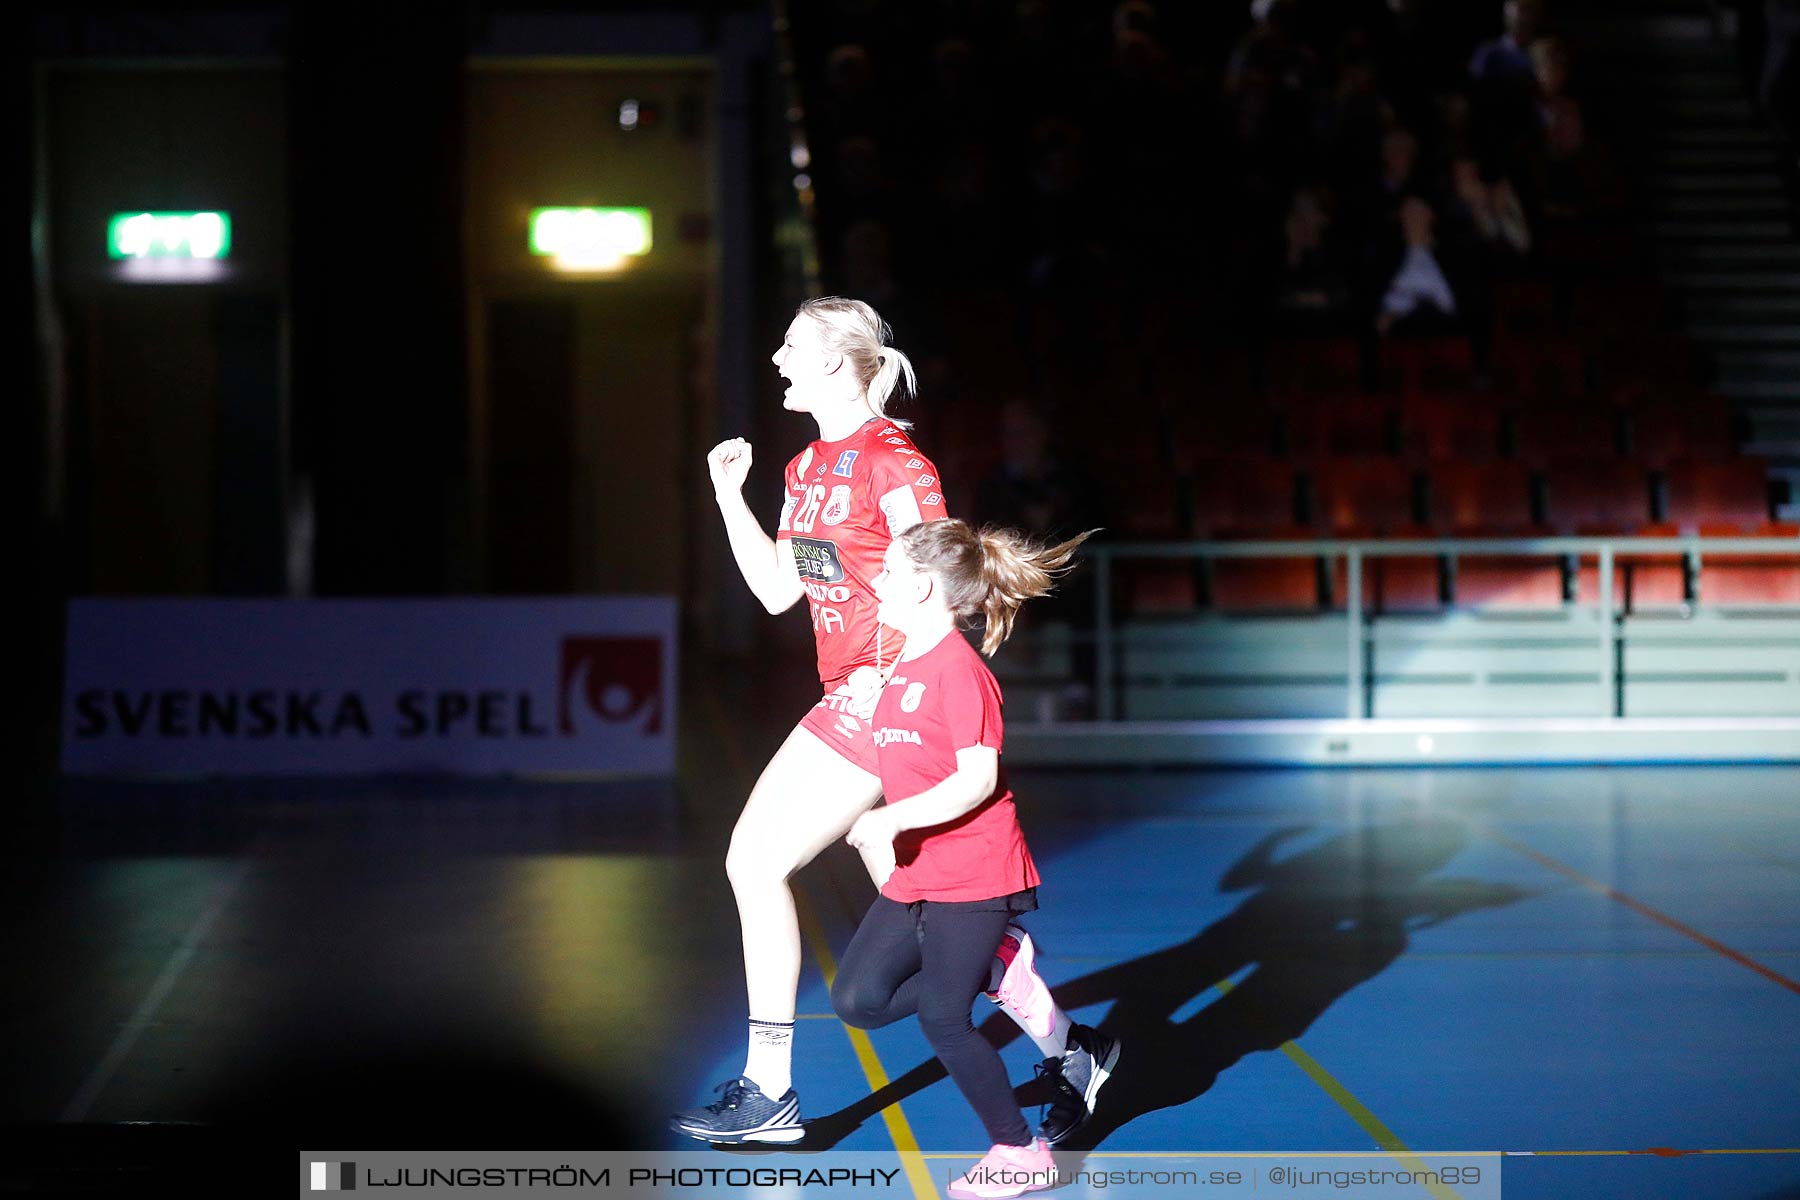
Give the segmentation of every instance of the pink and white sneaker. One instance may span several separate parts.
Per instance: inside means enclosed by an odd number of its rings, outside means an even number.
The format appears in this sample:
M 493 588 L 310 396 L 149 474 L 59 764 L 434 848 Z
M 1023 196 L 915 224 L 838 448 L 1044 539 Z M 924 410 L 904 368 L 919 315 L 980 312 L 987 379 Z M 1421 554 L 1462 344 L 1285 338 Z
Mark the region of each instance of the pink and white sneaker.
M 963 1176 L 948 1185 L 948 1194 L 956 1200 L 1001 1200 L 1052 1187 L 1057 1183 L 1057 1169 L 1050 1151 L 1042 1139 L 1035 1139 L 1026 1147 L 995 1144 L 982 1159 Z
M 999 987 L 993 995 L 995 999 L 1019 1017 L 1028 1033 L 1036 1037 L 1048 1037 L 1056 1025 L 1056 1005 L 1048 986 L 1034 969 L 1035 948 L 1028 933 L 1017 924 L 1008 924 L 998 956 L 1008 961 L 1008 949 L 1012 951 Z

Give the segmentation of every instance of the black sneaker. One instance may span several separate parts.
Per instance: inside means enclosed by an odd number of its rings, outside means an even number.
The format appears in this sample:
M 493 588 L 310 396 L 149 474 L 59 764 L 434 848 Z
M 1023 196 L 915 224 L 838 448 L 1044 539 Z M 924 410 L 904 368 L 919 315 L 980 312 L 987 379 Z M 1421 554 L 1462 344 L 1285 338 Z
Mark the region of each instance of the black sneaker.
M 1057 1094 L 1040 1126 L 1037 1135 L 1053 1146 L 1066 1139 L 1087 1121 L 1093 1111 L 1096 1095 L 1115 1069 L 1120 1055 L 1120 1041 L 1096 1029 L 1075 1023 L 1070 1030 L 1067 1051 L 1060 1057 L 1046 1058 L 1035 1070 L 1050 1082 Z
M 791 1087 L 777 1100 L 770 1099 L 748 1077 L 739 1077 L 722 1084 L 713 1090 L 722 1094 L 720 1099 L 710 1104 L 679 1113 L 671 1119 L 671 1128 L 677 1132 L 711 1143 L 772 1142 L 795 1142 L 804 1136 L 796 1091 Z

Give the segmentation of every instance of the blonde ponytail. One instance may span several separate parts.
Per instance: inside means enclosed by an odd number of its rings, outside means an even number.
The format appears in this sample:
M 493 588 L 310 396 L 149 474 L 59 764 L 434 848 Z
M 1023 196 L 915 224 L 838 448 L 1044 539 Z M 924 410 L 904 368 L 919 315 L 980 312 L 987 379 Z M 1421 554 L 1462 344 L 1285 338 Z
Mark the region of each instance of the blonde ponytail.
M 985 527 L 978 532 L 960 519 L 919 523 L 897 538 L 908 557 L 942 585 L 946 604 L 957 617 L 967 619 L 980 612 L 985 625 L 981 653 L 991 657 L 1008 638 L 1019 610 L 1027 600 L 1047 594 L 1070 568 L 1076 549 L 1098 530 L 1090 530 L 1052 547 L 1038 542 L 1015 530 Z
M 905 354 L 892 346 L 884 345 L 877 355 L 878 365 L 875 374 L 867 383 L 867 399 L 873 411 L 879 416 L 887 419 L 886 404 L 895 392 L 900 381 L 904 378 L 907 395 L 917 395 L 916 375 L 912 364 Z
M 891 345 L 892 330 L 873 308 L 862 301 L 834 296 L 812 298 L 799 305 L 798 314 L 810 317 L 819 327 L 821 348 L 843 356 L 861 385 L 872 410 L 878 416 L 891 420 L 885 409 L 904 379 L 907 395 L 917 394 L 917 380 L 913 366 L 906 355 Z M 895 420 L 904 427 L 909 423 Z

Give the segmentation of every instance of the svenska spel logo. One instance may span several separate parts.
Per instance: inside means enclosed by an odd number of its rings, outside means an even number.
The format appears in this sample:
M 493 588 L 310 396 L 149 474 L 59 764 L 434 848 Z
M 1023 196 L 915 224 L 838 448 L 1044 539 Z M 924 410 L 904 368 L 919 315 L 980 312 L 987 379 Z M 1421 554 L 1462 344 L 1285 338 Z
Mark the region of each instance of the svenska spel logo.
M 329 1163 L 331 1162 L 309 1162 L 311 1191 L 356 1190 L 356 1164 L 352 1162 Z
M 560 734 L 571 737 L 577 732 L 576 700 L 606 724 L 636 724 L 646 734 L 659 734 L 663 727 L 663 643 L 658 637 L 571 636 L 561 640 L 558 717 Z

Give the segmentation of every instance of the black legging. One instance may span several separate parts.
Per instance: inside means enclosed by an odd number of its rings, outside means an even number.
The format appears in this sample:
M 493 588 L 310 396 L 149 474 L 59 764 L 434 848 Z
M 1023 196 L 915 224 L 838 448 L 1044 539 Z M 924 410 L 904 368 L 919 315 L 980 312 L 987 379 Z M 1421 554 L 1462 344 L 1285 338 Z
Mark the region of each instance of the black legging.
M 926 901 L 904 904 L 878 895 L 844 954 L 831 995 L 835 1011 L 846 1024 L 863 1029 L 880 1028 L 916 1012 L 923 1033 L 996 1144 L 1030 1145 L 1031 1133 L 1015 1101 L 1004 1064 L 995 1048 L 975 1032 L 970 1011 L 977 995 L 991 986 L 990 973 L 1004 930 L 1012 914 L 1002 909 L 984 911 Z

